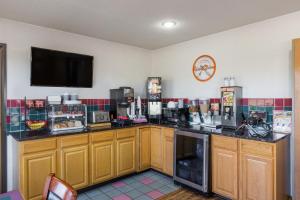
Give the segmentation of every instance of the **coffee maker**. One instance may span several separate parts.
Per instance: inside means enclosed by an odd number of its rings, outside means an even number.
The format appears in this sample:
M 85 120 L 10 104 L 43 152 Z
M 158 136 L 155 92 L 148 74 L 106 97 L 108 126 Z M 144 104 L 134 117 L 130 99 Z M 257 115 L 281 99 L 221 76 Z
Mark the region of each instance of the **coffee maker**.
M 162 83 L 161 77 L 148 77 L 147 84 L 147 89 L 148 107 L 148 115 L 149 121 L 159 121 L 161 120 L 162 110 L 162 101 L 161 103 L 162 97 L 162 87 L 161 83 Z
M 110 109 L 111 119 L 117 119 L 124 120 L 128 120 L 128 117 L 132 112 L 129 110 L 132 109 L 132 103 L 134 103 L 134 89 L 129 87 L 121 87 L 117 89 L 111 89 L 110 92 Z
M 227 87 L 221 87 L 221 119 L 223 127 L 234 128 L 238 127 L 243 119 L 242 114 L 242 108 L 241 104 L 242 94 L 242 87 L 236 86 L 229 86 Z

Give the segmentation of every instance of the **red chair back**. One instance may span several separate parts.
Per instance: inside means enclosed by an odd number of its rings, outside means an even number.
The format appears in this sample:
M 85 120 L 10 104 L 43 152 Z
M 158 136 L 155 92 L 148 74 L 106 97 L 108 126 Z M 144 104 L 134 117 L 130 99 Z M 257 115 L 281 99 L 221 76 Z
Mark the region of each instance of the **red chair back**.
M 76 200 L 77 198 L 77 192 L 67 183 L 55 177 L 55 174 L 51 173 L 47 178 L 45 184 L 43 193 L 42 198 L 44 200 Z

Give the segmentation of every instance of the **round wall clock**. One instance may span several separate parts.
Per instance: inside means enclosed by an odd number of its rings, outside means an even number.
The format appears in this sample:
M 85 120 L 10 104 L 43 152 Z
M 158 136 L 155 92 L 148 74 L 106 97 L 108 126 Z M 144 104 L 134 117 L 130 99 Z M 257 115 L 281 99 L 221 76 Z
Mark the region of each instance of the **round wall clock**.
M 204 82 L 210 80 L 214 75 L 216 71 L 216 65 L 215 61 L 211 56 L 207 55 L 204 55 L 200 56 L 194 61 L 192 71 L 195 78 L 199 81 Z

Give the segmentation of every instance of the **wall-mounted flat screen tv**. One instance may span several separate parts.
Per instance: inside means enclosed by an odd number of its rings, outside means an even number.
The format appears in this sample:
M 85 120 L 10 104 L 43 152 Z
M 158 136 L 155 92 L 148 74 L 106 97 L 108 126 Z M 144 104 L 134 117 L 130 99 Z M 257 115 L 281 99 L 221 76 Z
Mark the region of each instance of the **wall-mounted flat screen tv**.
M 31 47 L 31 86 L 41 86 L 64 87 L 74 87 L 91 88 L 93 81 L 93 56 L 71 53 L 59 51 L 40 48 L 35 47 Z

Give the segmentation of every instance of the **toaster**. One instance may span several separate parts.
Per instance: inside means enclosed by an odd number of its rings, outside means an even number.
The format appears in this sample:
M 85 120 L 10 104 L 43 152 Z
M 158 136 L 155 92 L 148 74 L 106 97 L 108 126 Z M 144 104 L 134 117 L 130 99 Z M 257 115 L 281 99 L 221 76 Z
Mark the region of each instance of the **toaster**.
M 90 113 L 89 111 L 88 118 L 88 123 L 99 123 L 110 122 L 110 119 L 109 112 L 101 111 L 91 111 Z

